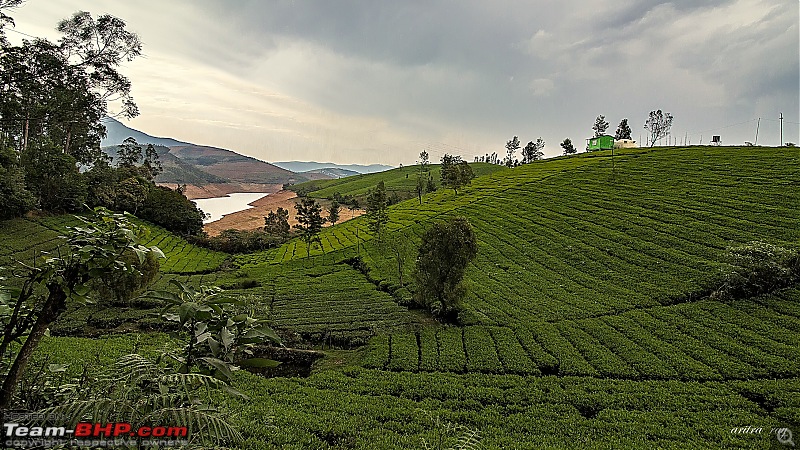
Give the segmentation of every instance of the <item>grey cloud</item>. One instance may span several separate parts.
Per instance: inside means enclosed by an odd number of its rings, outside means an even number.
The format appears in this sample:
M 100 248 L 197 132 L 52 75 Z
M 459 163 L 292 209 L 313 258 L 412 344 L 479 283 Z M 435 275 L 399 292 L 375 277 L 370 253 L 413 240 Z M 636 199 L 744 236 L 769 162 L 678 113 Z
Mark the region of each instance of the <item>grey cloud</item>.
M 798 4 L 781 0 L 675 0 L 667 3 L 654 0 L 617 1 L 613 0 L 458 1 L 448 0 L 374 2 L 346 1 L 171 1 L 165 4 L 142 0 L 145 6 L 98 0 L 94 3 L 117 11 L 145 36 L 145 52 L 171 53 L 187 63 L 188 78 L 178 82 L 193 83 L 205 74 L 202 66 L 223 70 L 236 79 L 292 98 L 317 111 L 316 115 L 370 120 L 383 135 L 372 142 L 357 142 L 361 134 L 344 128 L 359 120 L 340 120 L 329 126 L 305 124 L 303 108 L 292 109 L 279 119 L 265 112 L 261 130 L 283 129 L 273 141 L 292 151 L 314 144 L 323 146 L 331 133 L 352 137 L 353 156 L 377 150 L 376 158 L 399 158 L 403 142 L 441 142 L 458 135 L 461 148 L 486 148 L 482 153 L 498 150 L 512 134 L 526 141 L 544 136 L 550 155 L 559 152 L 558 143 L 567 136 L 580 143 L 590 132 L 595 115 L 605 114 L 614 127 L 625 116 L 636 131 L 649 110 L 662 107 L 676 114 L 675 130 L 688 132 L 750 120 L 766 113 L 798 114 L 799 81 Z M 751 131 L 735 128 L 726 131 L 726 142 L 743 142 Z M 231 87 L 221 85 L 207 103 L 227 101 Z M 206 114 L 222 114 L 239 106 L 233 103 Z M 408 151 L 407 163 L 419 152 L 415 143 Z

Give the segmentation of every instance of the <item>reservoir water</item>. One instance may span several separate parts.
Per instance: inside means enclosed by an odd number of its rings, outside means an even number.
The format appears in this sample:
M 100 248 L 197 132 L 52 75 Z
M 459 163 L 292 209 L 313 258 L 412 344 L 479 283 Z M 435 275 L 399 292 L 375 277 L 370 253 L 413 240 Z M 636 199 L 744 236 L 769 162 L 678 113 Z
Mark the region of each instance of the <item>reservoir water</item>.
M 269 194 L 267 193 L 231 193 L 228 196 L 193 200 L 200 209 L 205 213 L 211 215 L 203 223 L 208 223 L 221 219 L 224 215 L 252 208 L 249 204 Z

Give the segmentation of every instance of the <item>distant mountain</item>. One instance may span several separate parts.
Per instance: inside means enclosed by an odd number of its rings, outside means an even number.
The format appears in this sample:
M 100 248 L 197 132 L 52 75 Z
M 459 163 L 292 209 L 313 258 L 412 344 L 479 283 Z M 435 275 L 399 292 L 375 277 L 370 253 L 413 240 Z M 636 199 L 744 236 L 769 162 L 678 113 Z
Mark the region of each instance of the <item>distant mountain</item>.
M 110 117 L 106 117 L 103 122 L 107 130 L 107 136 L 102 142 L 105 151 L 113 157 L 116 157 L 116 147 L 129 137 L 133 137 L 140 144 L 152 144 L 157 146 L 160 159 L 165 171 L 157 178 L 157 182 L 189 184 L 201 186 L 216 183 L 233 183 L 276 184 L 297 183 L 306 181 L 310 178 L 254 158 L 242 155 L 230 150 L 192 144 L 169 138 L 154 137 L 129 127 Z M 312 178 L 333 178 L 330 176 L 321 174 Z
M 324 179 L 322 178 L 313 178 L 310 176 L 317 175 L 322 175 L 329 179 L 337 179 L 356 175 L 360 175 L 360 173 L 355 171 L 339 168 L 324 168 L 301 172 L 301 174 L 312 179 Z
M 254 158 L 242 155 L 229 150 L 212 147 L 195 145 L 179 145 L 170 147 L 170 153 L 183 161 L 192 165 L 210 174 L 240 183 L 278 184 L 305 182 L 307 178 L 301 175 Z
M 380 172 L 394 168 L 391 166 L 379 164 L 365 165 L 352 164 L 346 165 L 331 163 L 308 162 L 294 161 L 290 161 L 288 162 L 277 162 L 271 163 L 274 165 L 290 171 L 299 173 L 317 170 L 320 169 L 342 169 L 363 174 Z
M 133 137 L 140 144 L 148 144 L 159 145 L 167 147 L 182 145 L 191 145 L 191 144 L 179 141 L 169 138 L 154 137 L 140 131 L 133 129 L 110 117 L 106 117 L 101 121 L 106 128 L 107 136 L 101 142 L 102 147 L 112 146 L 121 144 L 127 137 Z
M 182 160 L 171 153 L 168 147 L 160 145 L 154 145 L 163 168 L 163 172 L 156 177 L 156 182 L 161 183 L 169 183 L 195 185 L 200 186 L 215 183 L 230 183 L 228 179 L 211 174 L 193 165 Z M 116 164 L 117 160 L 117 156 L 118 146 L 111 146 L 107 147 L 103 147 L 103 151 L 107 154 L 112 157 L 112 164 Z

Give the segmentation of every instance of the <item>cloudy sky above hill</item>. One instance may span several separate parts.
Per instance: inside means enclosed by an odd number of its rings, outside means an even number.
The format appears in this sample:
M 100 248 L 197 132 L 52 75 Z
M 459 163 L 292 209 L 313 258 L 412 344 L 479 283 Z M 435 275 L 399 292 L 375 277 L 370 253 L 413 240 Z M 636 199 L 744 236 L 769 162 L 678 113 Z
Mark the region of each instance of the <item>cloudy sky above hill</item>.
M 650 0 L 418 1 L 336 1 L 184 0 L 123 2 L 108 0 L 30 0 L 13 12 L 17 32 L 57 39 L 56 22 L 79 10 L 122 17 L 144 42 L 144 56 L 124 66 L 142 115 L 126 124 L 149 134 L 227 148 L 266 160 L 321 160 L 343 163 L 412 164 L 424 148 L 437 160 L 444 153 L 460 154 L 470 161 L 475 154 L 504 153 L 504 143 L 516 134 L 524 144 L 541 136 L 547 143 L 547 155 L 560 154 L 559 142 L 568 137 L 582 148 L 597 115 L 604 114 L 614 131 L 621 118 L 629 118 L 635 140 L 644 139 L 643 123 L 651 109 L 662 109 L 674 114 L 673 136 L 707 144 L 712 134 L 719 134 L 726 145 L 755 140 L 757 118 L 761 117 L 758 144 L 779 145 L 779 113 L 784 113 L 784 141 L 798 142 L 800 99 L 800 16 L 798 2 L 785 0 L 679 0 L 664 3 Z

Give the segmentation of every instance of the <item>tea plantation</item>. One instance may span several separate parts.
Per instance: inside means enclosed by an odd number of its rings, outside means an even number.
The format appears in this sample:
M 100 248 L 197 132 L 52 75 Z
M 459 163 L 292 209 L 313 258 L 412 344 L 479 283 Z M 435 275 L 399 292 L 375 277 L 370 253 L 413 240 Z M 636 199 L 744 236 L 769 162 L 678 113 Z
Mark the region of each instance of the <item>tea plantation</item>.
M 731 269 L 728 248 L 757 240 L 793 249 L 800 248 L 800 150 L 795 148 L 697 147 L 640 149 L 592 153 L 552 159 L 509 169 L 488 168 L 463 191 L 444 189 L 390 206 L 386 233 L 380 240 L 370 234 L 364 216 L 323 230 L 322 243 L 307 259 L 305 243 L 295 239 L 271 251 L 233 256 L 202 249 L 153 226 L 150 240 L 167 254 L 155 287 L 165 287 L 170 279 L 222 286 L 275 328 L 288 345 L 327 352 L 308 377 L 263 377 L 240 370 L 235 384 L 250 400 L 219 396 L 218 403 L 246 438 L 238 448 L 426 448 L 446 433 L 445 448 L 471 433 L 483 448 L 644 448 L 782 448 L 770 428 L 787 427 L 800 434 L 800 285 L 737 301 L 720 301 L 708 297 Z M 75 307 L 62 317 L 36 356 L 53 363 L 68 363 L 77 374 L 101 352 L 105 361 L 134 350 L 155 355 L 174 343 L 155 315 L 161 305 L 142 298 L 126 306 L 95 305 Z M 476 232 L 480 250 L 465 274 L 467 292 L 457 326 L 438 323 L 423 312 L 410 309 L 414 262 L 422 234 L 432 223 L 454 216 L 466 216 Z M 74 220 L 65 216 L 0 222 L 0 267 L 56 248 L 61 228 Z M 360 195 L 389 175 L 385 173 L 316 184 L 310 196 Z M 763 433 L 742 434 L 730 432 L 744 426 L 762 427 Z M 393 175 L 399 187 L 406 177 Z M 352 263 L 357 255 L 366 265 Z

